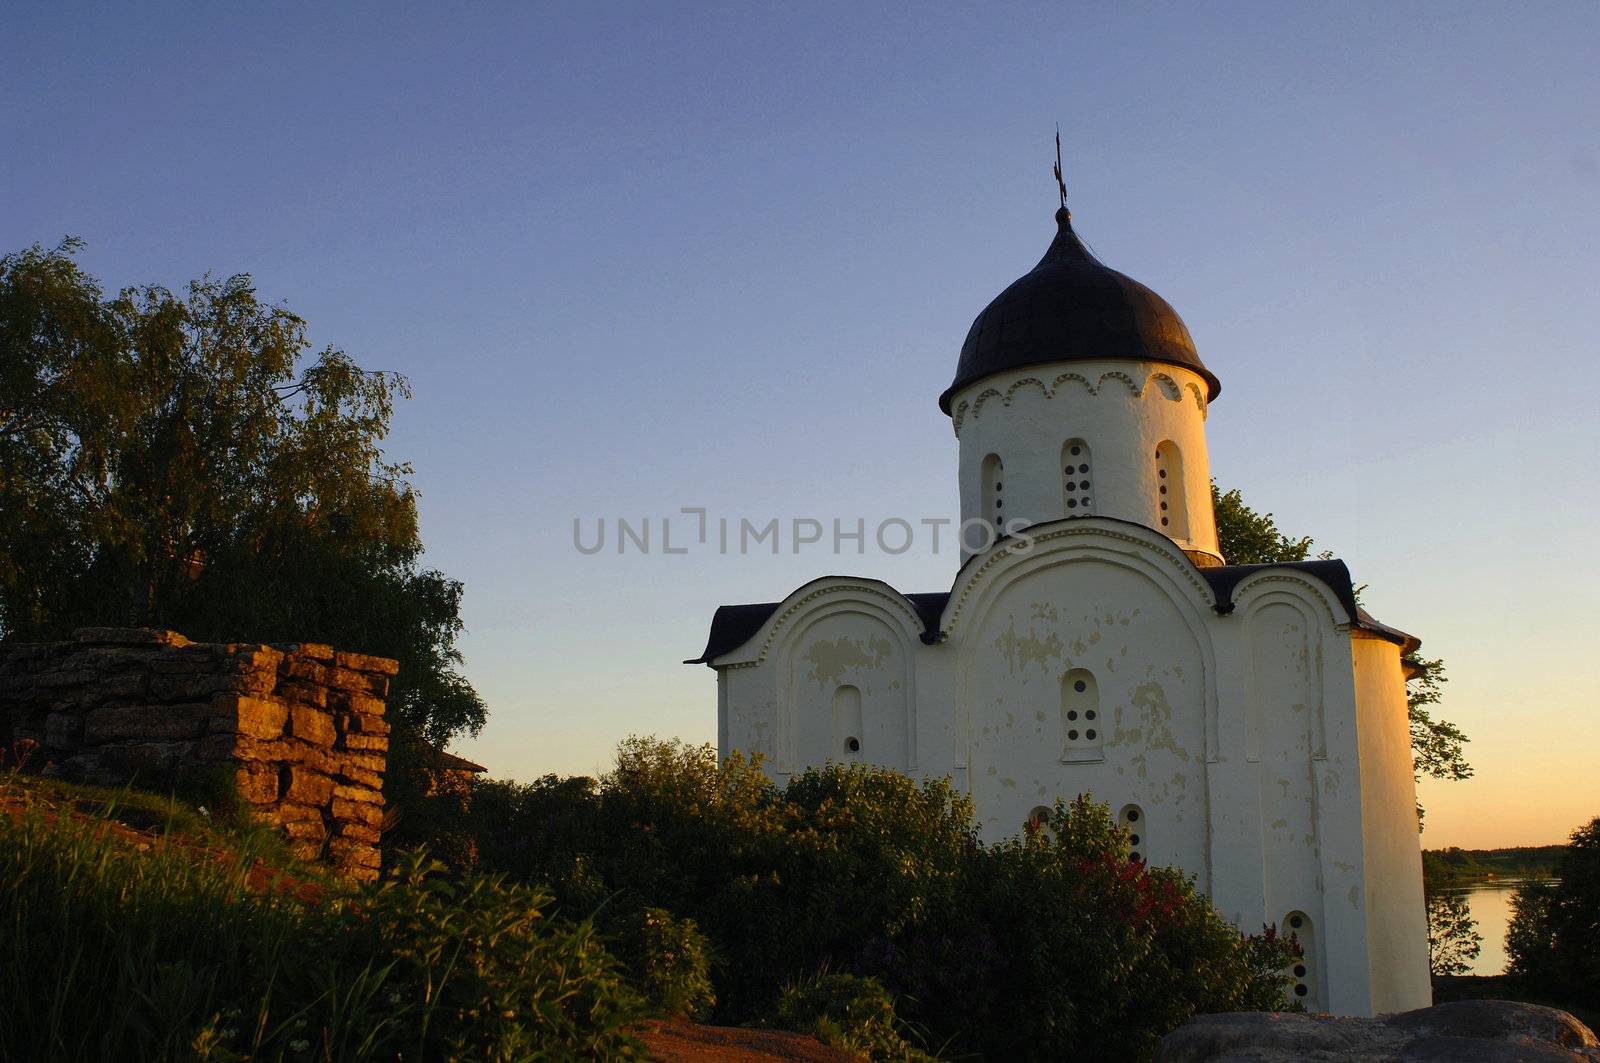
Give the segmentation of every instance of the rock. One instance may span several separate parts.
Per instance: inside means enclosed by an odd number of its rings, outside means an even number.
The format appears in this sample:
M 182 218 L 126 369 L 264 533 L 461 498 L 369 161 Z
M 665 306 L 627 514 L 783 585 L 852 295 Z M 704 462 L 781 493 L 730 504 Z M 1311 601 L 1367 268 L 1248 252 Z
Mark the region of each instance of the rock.
M 380 699 L 387 695 L 388 679 L 381 675 L 373 675 L 336 667 L 328 670 L 328 685 L 333 688 L 357 694 L 369 695 L 375 699 Z
M 331 804 L 331 813 L 335 819 L 345 822 L 358 823 L 375 828 L 381 824 L 384 816 L 382 809 L 375 804 L 353 801 L 340 797 L 335 797 Z
M 309 819 L 286 821 L 282 823 L 282 828 L 286 836 L 293 842 L 319 842 L 327 837 L 327 831 L 320 818 L 313 820 Z
M 398 661 L 391 659 L 349 652 L 339 652 L 334 657 L 339 668 L 378 674 L 392 677 L 400 671 Z
M 137 645 L 182 647 L 191 645 L 190 640 L 175 632 L 156 629 L 134 628 L 86 627 L 73 630 L 73 638 L 80 643 L 107 645 Z
M 1600 1042 L 1589 1028 L 1569 1013 L 1553 1008 L 1519 1002 L 1486 1000 L 1463 1000 L 1387 1017 L 1385 1023 L 1396 1029 L 1408 1031 L 1415 1037 L 1440 1036 L 1480 1039 L 1520 1038 L 1572 1048 L 1600 1048 Z
M 210 705 L 140 705 L 96 709 L 89 712 L 83 721 L 83 740 L 90 745 L 129 739 L 157 740 L 198 738 L 206 732 Z
M 1197 1016 L 1161 1040 L 1154 1057 L 1156 1063 L 1347 1063 L 1425 1063 L 1495 1063 L 1600 1060 L 1600 1043 L 1586 1026 L 1564 1011 L 1516 1002 L 1483 1000 L 1457 1002 L 1374 1019 L 1286 1013 L 1242 1013 Z
M 279 682 L 274 691 L 276 695 L 287 700 L 300 702 L 321 709 L 327 709 L 328 693 L 326 688 L 290 678 Z
M 390 727 L 381 715 L 362 713 L 352 713 L 341 718 L 347 721 L 347 730 L 358 731 L 365 734 L 386 735 L 390 733 Z
M 332 779 L 301 766 L 292 766 L 283 770 L 280 786 L 284 800 L 322 807 L 332 799 L 335 783 Z
M 325 644 L 307 643 L 284 643 L 274 644 L 274 648 L 281 651 L 287 656 L 298 655 L 324 661 L 334 660 L 335 652 L 331 646 Z
M 48 749 L 70 751 L 78 749 L 82 745 L 84 725 L 80 717 L 62 712 L 55 712 L 46 717 L 44 729 L 44 744 Z
M 367 771 L 347 765 L 342 765 L 337 773 L 344 781 L 369 788 L 375 791 L 380 790 L 382 786 L 382 776 L 374 772 Z
M 382 794 L 375 789 L 364 786 L 339 784 L 335 786 L 334 793 L 335 798 L 356 803 L 370 804 L 381 806 L 385 803 Z
M 332 747 L 337 736 L 332 717 L 327 713 L 307 705 L 295 705 L 290 708 L 290 733 L 295 737 L 322 747 Z
M 342 822 L 337 825 L 336 829 L 339 836 L 375 846 L 380 840 L 380 834 L 377 829 L 356 823 L 348 822 Z
M 231 720 L 233 730 L 256 739 L 275 739 L 282 735 L 289 716 L 288 706 L 278 700 L 235 694 L 217 695 L 212 704 L 214 710 Z
M 235 774 L 235 787 L 241 799 L 252 804 L 269 804 L 278 801 L 279 773 L 266 766 L 252 765 L 237 770 Z

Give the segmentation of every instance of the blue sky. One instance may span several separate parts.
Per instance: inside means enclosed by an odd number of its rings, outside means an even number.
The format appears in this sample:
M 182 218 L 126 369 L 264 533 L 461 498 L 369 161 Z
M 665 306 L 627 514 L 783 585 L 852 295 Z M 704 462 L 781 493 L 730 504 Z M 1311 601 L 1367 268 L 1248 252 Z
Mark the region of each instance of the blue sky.
M 1593 396 L 1600 303 L 1600 7 L 1578 2 L 1531 5 L 473 5 L 7 5 L 0 49 L 0 250 L 82 235 L 85 266 L 112 287 L 243 271 L 367 367 L 404 371 L 416 392 L 397 414 L 390 452 L 415 464 L 430 562 L 466 582 L 468 671 L 493 711 L 488 729 L 461 749 L 505 776 L 601 770 L 627 732 L 714 738 L 713 675 L 676 663 L 697 653 L 717 603 L 774 599 L 823 572 L 858 571 L 915 591 L 948 586 L 952 554 L 580 555 L 572 546 L 572 519 L 656 517 L 693 505 L 736 519 L 954 516 L 956 442 L 936 405 L 972 316 L 1041 254 L 1052 232 L 1051 134 L 1060 122 L 1076 224 L 1099 254 L 1176 305 L 1224 389 L 1208 423 L 1214 475 L 1349 561 L 1379 617 L 1418 633 L 1451 668 L 1444 713 L 1469 731 L 1478 780 L 1425 786 L 1430 845 L 1553 842 L 1600 810 L 1594 731 L 1600 686 L 1595 545 L 1600 437 Z

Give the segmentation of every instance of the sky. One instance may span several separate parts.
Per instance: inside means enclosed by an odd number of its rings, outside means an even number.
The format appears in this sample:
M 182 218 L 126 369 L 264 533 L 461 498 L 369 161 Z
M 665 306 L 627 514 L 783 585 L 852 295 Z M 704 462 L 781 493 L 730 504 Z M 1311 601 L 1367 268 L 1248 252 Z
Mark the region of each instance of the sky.
M 697 518 L 867 521 L 956 516 L 956 439 L 936 405 L 973 316 L 1039 257 L 1054 231 L 1053 133 L 1060 124 L 1075 225 L 1104 261 L 1154 288 L 1178 309 L 1224 389 L 1207 423 L 1213 475 L 1350 564 L 1375 615 L 1420 636 L 1449 669 L 1442 714 L 1468 732 L 1474 780 L 1421 785 L 1429 847 L 1555 843 L 1600 811 L 1595 729 L 1600 701 L 1596 349 L 1600 318 L 1600 6 L 1587 4 L 626 4 L 50 5 L 0 4 L 0 252 L 82 236 L 82 264 L 109 287 L 251 272 L 262 295 L 308 319 L 314 341 L 409 378 L 415 397 L 397 410 L 388 454 L 413 464 L 430 564 L 465 582 L 466 672 L 491 708 L 487 728 L 457 750 L 512 778 L 604 771 L 619 738 L 635 733 L 715 741 L 715 676 L 678 662 L 698 655 L 717 604 L 774 600 L 823 573 L 873 575 L 909 592 L 948 589 L 954 553 L 833 550 L 661 553 L 661 520 L 681 547 Z M 580 553 L 573 533 L 602 519 L 653 523 L 653 551 Z

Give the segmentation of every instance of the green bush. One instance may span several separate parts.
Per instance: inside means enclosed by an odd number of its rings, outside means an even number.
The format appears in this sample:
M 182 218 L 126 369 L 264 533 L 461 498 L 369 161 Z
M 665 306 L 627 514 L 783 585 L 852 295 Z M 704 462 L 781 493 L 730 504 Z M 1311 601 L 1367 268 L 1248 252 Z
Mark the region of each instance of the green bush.
M 716 1000 L 709 970 L 711 946 L 692 919 L 676 918 L 664 909 L 647 908 L 641 914 L 633 932 L 623 937 L 618 945 L 619 954 L 631 973 L 635 984 L 649 1002 L 667 1016 L 700 1019 L 709 1013 Z
M 1513 916 L 1506 936 L 1510 972 L 1545 990 L 1591 1007 L 1600 1006 L 1600 816 L 1574 831 L 1556 866 L 1557 883 L 1525 885 L 1513 898 Z
M 119 834 L 110 822 L 45 813 L 34 801 L 17 817 L 0 814 L 0 893 L 7 908 L 0 935 L 0 1060 L 309 1060 L 642 1058 L 642 1048 L 629 1032 L 645 1011 L 590 925 L 549 917 L 549 894 L 484 876 L 451 881 L 421 856 L 398 861 L 397 872 L 379 885 L 326 895 L 314 906 L 282 893 L 251 892 L 247 878 L 257 853 L 197 851 L 175 841 L 145 841 Z
M 914 1046 L 906 1036 L 906 1024 L 896 1016 L 894 999 L 879 981 L 872 977 L 824 972 L 784 987 L 781 991 L 769 1021 L 782 1028 L 812 1035 L 826 1044 L 859 1054 L 877 1063 L 922 1063 L 936 1058 Z
M 919 783 L 889 769 L 831 766 L 806 772 L 777 788 L 752 761 L 733 755 L 720 764 L 712 748 L 633 738 L 621 746 L 616 769 L 598 780 L 553 780 L 501 792 L 478 808 L 481 854 L 498 853 L 531 880 L 549 884 L 569 914 L 594 914 L 602 928 L 625 939 L 647 909 L 663 909 L 697 924 L 720 958 L 713 968 L 718 1022 L 770 1021 L 773 1002 L 822 971 L 876 977 L 909 1021 L 955 1051 L 999 1059 L 1055 1058 L 1103 1051 L 1125 1059 L 1147 1054 L 1159 1036 L 1196 1012 L 1282 1007 L 1290 949 L 1272 934 L 1241 937 L 1180 874 L 1128 862 L 1126 839 L 1105 808 L 1086 800 L 1058 806 L 1049 832 L 988 847 L 976 841 L 970 802 L 941 780 Z M 629 959 L 632 978 L 642 985 L 638 958 Z

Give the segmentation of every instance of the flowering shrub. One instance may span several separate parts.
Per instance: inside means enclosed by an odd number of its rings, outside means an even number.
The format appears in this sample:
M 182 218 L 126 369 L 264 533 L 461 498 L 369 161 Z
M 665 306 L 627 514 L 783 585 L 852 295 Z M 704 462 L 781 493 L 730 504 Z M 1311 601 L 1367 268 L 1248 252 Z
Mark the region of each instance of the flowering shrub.
M 1283 1008 L 1292 948 L 1273 933 L 1247 939 L 1225 921 L 1179 872 L 1128 859 L 1128 842 L 1107 808 L 1086 797 L 1055 805 L 1049 828 L 974 852 L 956 902 L 895 941 L 884 972 L 885 983 L 917 1004 L 907 1014 L 986 1059 L 1145 1058 L 1161 1035 L 1195 1013 Z

